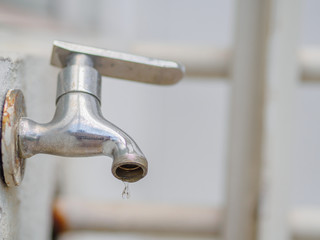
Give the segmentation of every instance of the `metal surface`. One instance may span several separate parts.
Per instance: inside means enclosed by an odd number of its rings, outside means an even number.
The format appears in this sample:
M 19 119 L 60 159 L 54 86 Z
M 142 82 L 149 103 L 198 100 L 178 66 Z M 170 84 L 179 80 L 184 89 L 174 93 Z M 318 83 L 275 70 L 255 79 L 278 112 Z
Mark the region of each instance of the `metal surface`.
M 73 54 L 68 57 L 68 62 L 67 67 L 63 69 L 59 75 L 56 104 L 56 112 L 51 122 L 44 124 L 39 124 L 28 118 L 22 118 L 19 127 L 19 143 L 20 155 L 24 158 L 28 158 L 36 154 L 41 153 L 71 157 L 85 157 L 90 156 L 105 155 L 113 158 L 112 172 L 115 177 L 123 181 L 130 182 L 134 182 L 139 180 L 147 174 L 148 163 L 145 157 L 135 142 L 124 132 L 108 121 L 103 117 L 100 109 L 101 83 L 101 76 L 93 67 L 93 62 L 90 56 L 82 54 Z
M 2 122 L 1 151 L 3 174 L 5 182 L 8 186 L 18 186 L 21 182 L 23 178 L 24 174 L 25 164 L 25 159 L 19 155 L 18 146 L 18 141 L 17 129 L 19 122 L 20 118 L 26 115 L 25 108 L 24 96 L 20 90 L 12 89 L 7 92 L 3 109 Z
M 58 76 L 57 95 L 57 102 L 59 97 L 66 93 L 71 92 L 85 92 L 94 96 L 101 102 L 101 77 L 99 73 L 92 66 L 92 61 L 90 57 L 86 55 L 81 54 L 73 55 L 68 64 L 68 66 L 61 71 Z
M 93 58 L 94 67 L 101 75 L 110 77 L 123 79 L 147 83 L 163 85 L 168 85 L 176 83 L 183 77 L 184 71 L 184 67 L 176 62 L 161 60 L 123 53 L 107 50 L 84 46 L 76 44 L 58 41 L 54 41 L 54 45 L 52 53 L 51 64 L 55 66 L 63 68 L 67 66 L 68 58 L 72 53 L 76 53 L 85 54 Z
M 70 157 L 83 157 L 105 155 L 113 158 L 112 173 L 119 179 L 129 182 L 134 182 L 144 177 L 147 173 L 147 162 L 143 154 L 137 145 L 128 135 L 108 121 L 104 119 L 100 110 L 100 105 L 98 99 L 89 94 L 80 92 L 71 92 L 60 97 L 58 101 L 55 114 L 51 122 L 44 124 L 37 123 L 27 118 L 22 118 L 19 127 L 19 139 L 20 153 L 23 158 L 28 158 L 39 153 Z M 126 167 L 130 170 L 121 170 Z
M 126 182 L 134 182 L 139 180 L 147 174 L 148 164 L 145 157 L 135 142 L 124 132 L 103 117 L 100 109 L 101 93 L 101 78 L 100 74 L 108 76 L 149 83 L 166 85 L 175 83 L 183 77 L 183 67 L 177 63 L 153 59 L 99 49 L 64 42 L 54 41 L 51 63 L 56 66 L 65 68 L 59 73 L 56 103 L 56 112 L 50 123 L 41 124 L 24 117 L 19 121 L 24 112 L 20 106 L 14 105 L 14 99 L 19 104 L 24 101 L 21 91 L 12 91 L 7 97 L 3 119 L 3 143 L 4 174 L 8 186 L 17 185 L 21 182 L 24 168 L 24 159 L 40 153 L 71 157 L 81 157 L 105 155 L 113 158 L 112 172 L 115 177 Z

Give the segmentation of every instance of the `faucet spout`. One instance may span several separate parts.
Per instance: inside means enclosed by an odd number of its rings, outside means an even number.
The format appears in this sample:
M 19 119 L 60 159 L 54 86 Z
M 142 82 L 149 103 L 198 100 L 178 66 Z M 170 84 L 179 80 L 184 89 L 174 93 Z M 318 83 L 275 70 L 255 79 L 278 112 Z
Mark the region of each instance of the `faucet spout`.
M 147 173 L 148 163 L 143 153 L 133 139 L 123 131 L 105 119 L 101 113 L 100 104 L 100 90 L 99 79 L 97 85 L 85 83 L 92 78 L 100 78 L 100 75 L 90 66 L 81 66 L 78 60 L 77 65 L 72 65 L 66 68 L 59 76 L 58 88 L 55 114 L 51 122 L 44 124 L 40 124 L 28 118 L 21 118 L 18 127 L 18 145 L 19 153 L 21 158 L 28 158 L 39 153 L 70 157 L 83 157 L 105 155 L 113 158 L 112 172 L 115 177 L 123 181 L 130 182 L 135 182 L 144 177 Z M 66 79 L 70 80 L 66 85 Z M 87 73 L 84 77 L 83 73 Z

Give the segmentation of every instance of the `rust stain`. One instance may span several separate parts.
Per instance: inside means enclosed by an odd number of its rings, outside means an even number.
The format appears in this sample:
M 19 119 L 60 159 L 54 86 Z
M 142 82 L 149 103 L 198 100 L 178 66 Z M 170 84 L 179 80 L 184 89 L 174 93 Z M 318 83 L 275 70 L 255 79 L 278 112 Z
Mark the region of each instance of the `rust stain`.
M 68 230 L 68 227 L 67 220 L 63 211 L 59 206 L 59 202 L 57 200 L 53 205 L 53 215 L 54 229 L 54 233 L 57 234 Z
M 13 97 L 8 94 L 6 96 L 4 109 L 3 110 L 3 114 L 2 125 L 4 129 L 8 126 L 9 127 L 11 127 L 11 114 L 16 112 L 15 111 L 14 105 L 15 103 L 15 97 L 16 93 Z
M 5 99 L 5 102 L 3 106 L 3 110 L 1 124 L 2 125 L 1 134 L 2 139 L 1 143 L 1 147 L 2 165 L 4 177 L 5 181 L 8 186 L 18 186 L 23 178 L 24 168 L 24 159 L 19 158 L 19 153 L 17 145 L 17 132 L 19 120 L 22 116 L 25 116 L 25 108 L 23 95 L 21 91 L 16 89 L 12 89 L 7 92 Z
M 4 111 L 3 116 L 3 126 L 5 129 L 6 125 L 7 123 L 11 128 L 10 118 L 10 114 L 8 112 Z

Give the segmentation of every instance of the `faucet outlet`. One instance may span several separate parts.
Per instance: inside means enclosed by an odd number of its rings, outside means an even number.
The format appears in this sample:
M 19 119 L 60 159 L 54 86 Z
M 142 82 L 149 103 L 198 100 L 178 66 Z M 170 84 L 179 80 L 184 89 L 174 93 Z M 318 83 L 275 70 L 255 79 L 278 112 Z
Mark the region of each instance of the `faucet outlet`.
M 103 155 L 113 158 L 112 172 L 115 177 L 126 182 L 135 182 L 146 176 L 148 168 L 148 163 L 143 153 L 133 139 L 123 131 L 105 119 L 101 112 L 101 75 L 147 83 L 163 85 L 168 85 L 176 83 L 183 77 L 184 67 L 174 62 L 160 60 L 100 49 L 59 41 L 55 41 L 53 45 L 51 64 L 55 66 L 63 68 L 58 76 L 56 103 L 56 109 L 53 119 L 48 123 L 42 124 L 25 117 L 24 97 L 21 91 L 17 89 L 8 90 L 6 97 L 2 117 L 2 130 L 1 140 L 2 162 L 4 179 L 7 186 L 17 186 L 22 182 L 25 166 L 25 159 L 29 158 L 38 153 L 69 157 L 83 157 Z

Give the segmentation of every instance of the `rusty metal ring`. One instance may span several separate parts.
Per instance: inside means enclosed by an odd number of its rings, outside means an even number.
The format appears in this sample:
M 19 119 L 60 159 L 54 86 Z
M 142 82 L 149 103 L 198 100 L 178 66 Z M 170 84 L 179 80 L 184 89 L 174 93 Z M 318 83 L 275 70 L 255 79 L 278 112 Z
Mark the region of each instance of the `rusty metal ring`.
M 3 108 L 2 119 L 2 125 L 1 146 L 2 166 L 4 179 L 7 186 L 16 186 L 20 185 L 24 175 L 25 163 L 25 159 L 19 157 L 18 140 L 18 127 L 20 118 L 26 116 L 25 104 L 24 97 L 22 91 L 15 89 L 11 89 L 7 92 Z

